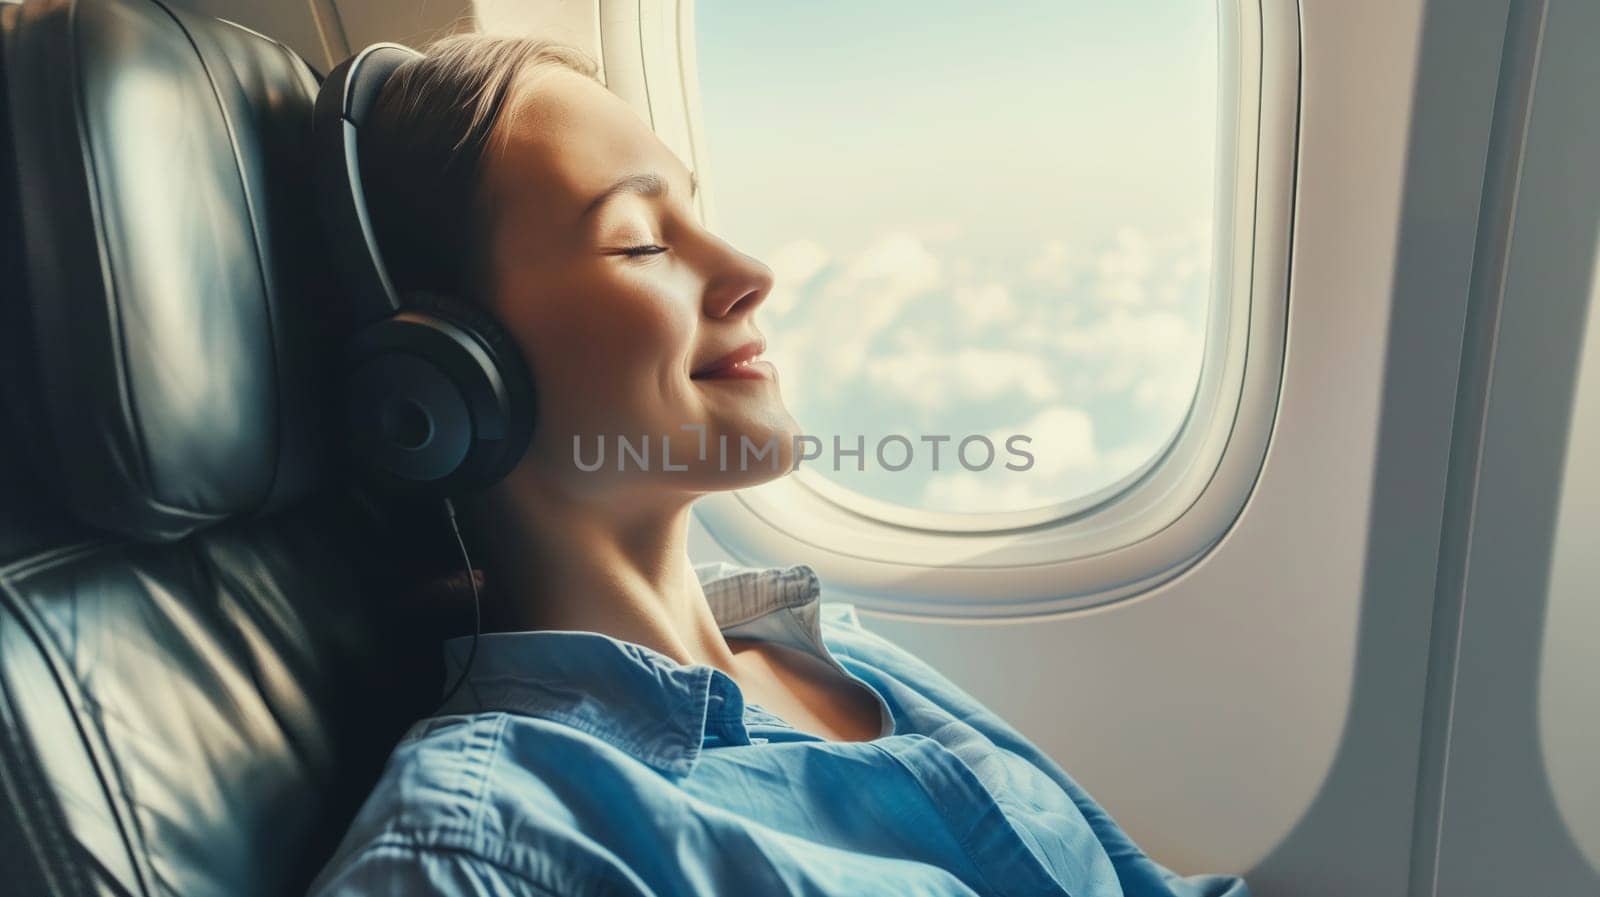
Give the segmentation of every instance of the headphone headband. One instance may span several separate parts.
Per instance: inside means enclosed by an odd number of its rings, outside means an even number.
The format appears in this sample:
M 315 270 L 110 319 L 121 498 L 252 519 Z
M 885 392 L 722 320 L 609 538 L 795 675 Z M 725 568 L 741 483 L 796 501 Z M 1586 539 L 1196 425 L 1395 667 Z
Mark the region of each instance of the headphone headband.
M 403 306 L 385 266 L 367 210 L 359 163 L 359 137 L 361 127 L 390 76 L 403 64 L 422 55 L 400 44 L 381 43 L 370 46 L 338 66 L 325 79 L 314 109 L 313 136 L 321 210 L 330 238 L 337 271 L 352 300 L 356 327 L 389 317 Z

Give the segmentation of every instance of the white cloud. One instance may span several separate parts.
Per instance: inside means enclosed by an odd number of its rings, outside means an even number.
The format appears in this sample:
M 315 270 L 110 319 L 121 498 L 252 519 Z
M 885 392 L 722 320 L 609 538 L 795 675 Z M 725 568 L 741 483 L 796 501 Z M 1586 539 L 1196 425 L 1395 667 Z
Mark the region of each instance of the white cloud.
M 1067 329 L 1056 335 L 1058 345 L 1069 352 L 1086 356 L 1136 356 L 1163 355 L 1190 350 L 1200 336 L 1178 313 L 1167 311 L 1133 312 L 1116 309 L 1081 326 Z
M 1012 321 L 1017 317 L 1017 306 L 1007 286 L 997 283 L 987 283 L 979 286 L 959 286 L 954 289 L 952 297 L 965 323 L 971 327 L 980 328 L 990 324 Z
M 1184 306 L 1190 303 L 1207 301 L 1210 294 L 1213 249 L 1210 223 L 1202 218 L 1191 223 L 1188 229 L 1164 242 L 1162 248 L 1167 257 L 1167 269 L 1154 288 L 1155 301 L 1168 306 Z
M 1095 282 L 1092 288 L 1092 298 L 1118 305 L 1142 305 L 1148 300 L 1147 289 L 1154 264 L 1150 243 L 1141 231 L 1134 227 L 1124 226 L 1117 230 L 1109 246 L 1100 252 L 1094 264 Z
M 1053 369 L 1046 361 L 1034 354 L 1000 349 L 965 348 L 947 355 L 930 352 L 903 353 L 874 357 L 866 364 L 865 375 L 868 384 L 894 397 L 926 409 L 940 409 L 958 401 L 991 400 L 1005 398 L 1020 399 L 1032 404 L 1048 401 L 1058 393 Z
M 914 327 L 897 327 L 890 330 L 885 336 L 886 349 L 892 350 L 885 354 L 906 354 L 930 356 L 943 349 L 940 338 L 928 328 Z
M 1023 473 L 1039 477 L 1056 477 L 1069 471 L 1091 470 L 1102 462 L 1095 444 L 1095 429 L 1092 417 L 1081 409 L 1069 406 L 1055 406 L 1039 412 L 1015 430 L 991 434 L 990 438 L 999 446 L 1005 446 L 1008 437 L 1018 434 L 1028 436 L 1031 442 L 1017 444 L 1034 457 L 1033 467 Z
M 920 239 L 905 233 L 895 232 L 886 235 L 863 250 L 846 268 L 840 280 L 840 286 L 848 293 L 867 286 L 884 290 L 897 297 L 912 295 L 939 285 L 940 260 L 930 253 Z
M 859 378 L 883 331 L 896 321 L 910 301 L 935 289 L 942 283 L 942 264 L 921 242 L 908 234 L 896 232 L 880 238 L 833 273 L 818 280 L 805 299 L 802 319 L 786 323 L 775 339 L 775 356 L 780 354 L 826 378 L 828 385 L 849 384 Z
M 1063 289 L 1069 286 L 1082 275 L 1087 266 L 1088 259 L 1080 247 L 1062 240 L 1051 240 L 1044 245 L 1039 254 L 1025 267 L 1026 275 L 1030 280 L 1044 285 Z
M 789 242 L 772 253 L 771 265 L 776 273 L 797 287 L 802 287 L 830 261 L 830 255 L 826 249 L 814 241 L 802 239 Z
M 1125 225 L 1117 228 L 1108 238 L 1094 243 L 1074 242 L 1058 239 L 1047 241 L 1025 268 L 1025 282 L 1055 291 L 1059 297 L 1092 307 L 1138 307 L 1154 305 L 1174 306 L 1205 299 L 1211 267 L 1211 234 L 1208 221 L 1196 220 L 1181 231 L 1153 239 L 1141 228 Z
M 789 242 L 770 253 L 767 262 L 772 269 L 775 277 L 775 285 L 765 304 L 768 314 L 781 319 L 794 307 L 798 296 L 805 291 L 814 277 L 825 268 L 830 258 L 826 249 L 814 241 L 801 239 Z
M 1130 392 L 1137 403 L 1167 413 L 1184 409 L 1198 377 L 1203 347 L 1203 334 L 1174 311 L 1130 312 L 1119 308 L 1081 326 L 1067 328 L 1056 335 L 1056 347 L 1070 354 L 1078 365 L 1091 373 L 1092 388 L 1101 393 Z

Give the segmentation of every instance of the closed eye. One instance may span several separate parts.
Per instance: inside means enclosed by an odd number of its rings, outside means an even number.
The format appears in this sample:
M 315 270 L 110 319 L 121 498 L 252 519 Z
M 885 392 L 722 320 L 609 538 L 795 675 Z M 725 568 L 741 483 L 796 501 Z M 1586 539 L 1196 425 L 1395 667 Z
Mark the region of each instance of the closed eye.
M 620 251 L 625 255 L 634 256 L 642 256 L 658 254 L 666 251 L 667 248 L 652 244 L 642 246 L 626 248 Z

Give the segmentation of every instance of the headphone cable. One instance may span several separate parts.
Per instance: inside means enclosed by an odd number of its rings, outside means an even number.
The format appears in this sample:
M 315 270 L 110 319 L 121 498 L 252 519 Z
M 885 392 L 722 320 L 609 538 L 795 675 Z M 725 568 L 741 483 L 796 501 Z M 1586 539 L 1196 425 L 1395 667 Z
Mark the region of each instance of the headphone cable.
M 459 546 L 465 567 L 466 575 L 473 593 L 474 623 L 473 639 L 464 665 L 460 673 L 440 704 L 441 708 L 447 705 L 466 680 L 474 661 L 481 632 L 481 604 L 478 587 L 471 560 L 456 518 L 456 510 L 450 498 L 446 497 L 442 502 L 451 529 Z

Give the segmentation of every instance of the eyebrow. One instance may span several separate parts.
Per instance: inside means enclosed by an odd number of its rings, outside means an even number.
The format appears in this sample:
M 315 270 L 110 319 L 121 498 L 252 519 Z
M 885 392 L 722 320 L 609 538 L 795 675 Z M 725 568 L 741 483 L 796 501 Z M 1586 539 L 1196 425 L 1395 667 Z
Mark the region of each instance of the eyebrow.
M 635 193 L 642 196 L 653 197 L 666 197 L 669 193 L 669 186 L 665 180 L 655 173 L 646 172 L 627 175 L 615 182 L 591 201 L 580 216 L 581 221 L 609 200 L 622 193 Z M 698 178 L 696 173 L 690 170 L 690 199 L 698 193 Z

